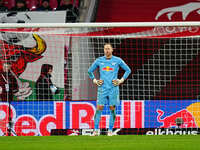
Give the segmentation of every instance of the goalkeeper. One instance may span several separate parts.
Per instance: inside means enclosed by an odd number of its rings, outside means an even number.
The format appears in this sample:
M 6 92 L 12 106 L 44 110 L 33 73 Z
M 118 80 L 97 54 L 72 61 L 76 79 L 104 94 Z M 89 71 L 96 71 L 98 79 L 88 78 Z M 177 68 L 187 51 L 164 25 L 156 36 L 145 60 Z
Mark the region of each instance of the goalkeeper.
M 117 104 L 118 106 L 119 102 L 119 85 L 123 83 L 126 78 L 127 78 L 131 71 L 130 69 L 124 61 L 120 58 L 112 55 L 113 49 L 112 45 L 108 43 L 107 42 L 104 46 L 104 56 L 97 58 L 95 61 L 88 70 L 89 77 L 94 81 L 92 82 L 98 86 L 97 99 L 97 108 L 94 119 L 94 129 L 93 136 L 95 136 L 100 135 L 99 124 L 101 116 L 101 113 L 104 107 L 104 105 L 108 103 L 110 108 L 110 114 L 109 127 L 107 135 L 112 137 L 112 131 L 114 124 L 116 116 L 115 109 Z M 125 72 L 122 78 L 118 80 L 118 75 L 119 67 L 120 67 L 125 70 Z M 94 74 L 93 72 L 98 68 L 99 68 L 100 78 L 99 80 L 95 78 Z

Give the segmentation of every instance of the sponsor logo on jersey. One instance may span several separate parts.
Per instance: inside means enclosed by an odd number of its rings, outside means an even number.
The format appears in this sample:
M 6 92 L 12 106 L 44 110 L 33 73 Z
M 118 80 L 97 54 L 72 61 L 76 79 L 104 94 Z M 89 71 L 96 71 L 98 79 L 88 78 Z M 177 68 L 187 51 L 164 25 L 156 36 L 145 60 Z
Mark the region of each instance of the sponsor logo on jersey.
M 104 71 L 113 71 L 115 69 L 108 66 L 105 67 L 101 69 Z

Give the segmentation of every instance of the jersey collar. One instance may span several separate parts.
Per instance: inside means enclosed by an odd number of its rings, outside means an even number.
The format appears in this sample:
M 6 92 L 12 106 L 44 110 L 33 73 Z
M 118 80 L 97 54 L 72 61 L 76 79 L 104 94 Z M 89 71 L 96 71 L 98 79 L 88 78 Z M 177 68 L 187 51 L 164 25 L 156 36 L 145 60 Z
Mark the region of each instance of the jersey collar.
M 112 54 L 111 58 L 107 59 L 107 57 L 105 56 L 103 57 L 107 60 L 111 60 L 113 57 L 113 56 Z

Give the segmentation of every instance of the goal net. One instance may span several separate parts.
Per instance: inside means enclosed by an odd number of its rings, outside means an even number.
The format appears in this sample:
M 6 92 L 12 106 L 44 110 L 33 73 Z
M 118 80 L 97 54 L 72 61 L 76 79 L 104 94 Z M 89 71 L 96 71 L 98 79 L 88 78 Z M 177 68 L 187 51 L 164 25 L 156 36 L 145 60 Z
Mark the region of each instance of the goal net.
M 88 77 L 88 69 L 93 62 L 99 57 L 104 55 L 103 47 L 105 43 L 111 43 L 114 49 L 113 55 L 117 56 L 123 59 L 131 69 L 131 73 L 127 79 L 120 87 L 120 105 L 116 107 L 116 117 L 114 128 L 121 134 L 189 134 L 193 133 L 190 129 L 196 129 L 194 133 L 198 132 L 200 125 L 200 105 L 199 101 L 200 85 L 199 68 L 200 60 L 199 56 L 200 40 L 200 31 L 198 23 L 186 23 L 124 23 L 97 24 L 93 23 L 85 24 L 78 23 L 72 24 L 40 24 L 9 24 L 0 26 L 0 68 L 1 72 L 0 79 L 0 117 L 0 135 L 50 135 L 52 129 L 87 129 L 87 135 L 94 127 L 94 116 L 96 108 L 97 88 Z M 108 128 L 110 115 L 109 106 L 106 104 L 101 116 L 100 127 L 104 132 Z M 124 71 L 119 69 L 119 78 L 123 76 Z M 98 69 L 95 73 L 96 78 L 99 78 Z M 184 132 L 175 130 L 177 129 L 186 129 Z M 166 128 L 173 129 L 165 131 Z

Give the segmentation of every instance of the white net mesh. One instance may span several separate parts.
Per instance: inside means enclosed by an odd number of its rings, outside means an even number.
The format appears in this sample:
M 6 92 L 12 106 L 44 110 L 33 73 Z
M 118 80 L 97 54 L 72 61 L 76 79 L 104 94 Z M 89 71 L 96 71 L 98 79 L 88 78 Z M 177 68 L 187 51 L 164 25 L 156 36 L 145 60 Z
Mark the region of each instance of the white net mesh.
M 0 126 L 1 135 L 8 135 L 9 122 L 13 123 L 12 129 L 18 135 L 50 135 L 51 129 L 67 129 L 94 128 L 94 118 L 97 95 L 97 88 L 91 81 L 88 76 L 88 69 L 92 62 L 99 57 L 104 55 L 103 47 L 105 43 L 112 43 L 114 50 L 114 55 L 123 59 L 128 65 L 132 71 L 128 78 L 120 87 L 120 104 L 117 108 L 114 128 L 157 128 L 161 127 L 166 128 L 199 128 L 199 114 L 200 110 L 199 103 L 199 52 L 200 45 L 199 34 L 199 27 L 192 27 L 108 27 L 54 28 L 23 28 L 1 29 L 1 35 L 0 68 L 5 76 L 1 78 L 1 96 L 0 111 L 1 115 Z M 108 128 L 110 112 L 107 104 L 102 113 L 100 128 Z M 11 64 L 11 73 L 3 71 L 3 64 Z M 9 84 L 10 91 L 6 91 L 5 84 Z M 123 74 L 123 70 L 119 70 L 119 79 Z M 99 76 L 98 69 L 95 73 L 96 79 Z M 176 125 L 178 119 L 181 125 Z M 51 77 L 47 74 L 52 71 Z

